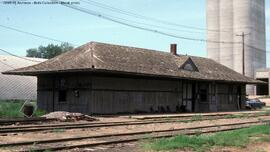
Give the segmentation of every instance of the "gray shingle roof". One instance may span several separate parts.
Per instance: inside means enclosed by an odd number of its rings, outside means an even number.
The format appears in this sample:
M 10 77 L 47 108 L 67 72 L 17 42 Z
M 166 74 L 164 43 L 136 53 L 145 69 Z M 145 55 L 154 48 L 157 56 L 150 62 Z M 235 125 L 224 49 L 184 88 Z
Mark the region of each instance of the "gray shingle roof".
M 94 42 L 90 42 L 75 49 L 39 64 L 27 67 L 5 72 L 5 74 L 26 75 L 36 75 L 48 73 L 67 72 L 78 72 L 93 71 L 116 72 L 143 75 L 167 77 L 205 80 L 224 81 L 248 83 L 259 83 L 261 82 L 242 75 L 210 59 L 200 57 L 181 55 L 173 55 L 169 53 L 158 51 L 139 48 L 116 45 Z M 179 68 L 190 58 L 199 71 L 189 71 Z

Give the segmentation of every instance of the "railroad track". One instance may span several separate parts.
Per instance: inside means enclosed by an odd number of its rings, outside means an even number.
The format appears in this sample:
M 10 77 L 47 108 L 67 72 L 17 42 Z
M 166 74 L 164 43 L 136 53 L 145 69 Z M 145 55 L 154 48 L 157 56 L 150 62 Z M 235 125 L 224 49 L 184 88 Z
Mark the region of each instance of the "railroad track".
M 250 126 L 267 124 L 269 125 L 270 120 L 265 121 L 252 121 L 240 123 L 227 124 L 217 125 L 210 125 L 197 127 L 193 127 L 177 129 L 164 130 L 150 131 L 134 132 L 128 133 L 112 134 L 100 135 L 90 136 L 86 136 L 67 138 L 56 139 L 44 140 L 21 142 L 10 143 L 0 144 L 0 148 L 8 148 L 8 150 L 17 151 L 35 151 L 56 150 L 71 149 L 75 148 L 92 147 L 122 143 L 132 142 L 150 138 L 157 138 L 170 137 L 181 134 L 189 135 L 202 134 L 233 130 L 250 127 Z
M 3 125 L 7 125 L 20 124 L 28 124 L 42 122 L 57 121 L 57 119 L 49 118 L 39 117 L 37 118 L 24 118 L 8 119 L 9 118 L 1 119 L 0 117 L 0 126 Z M 237 115 L 242 115 L 240 114 L 232 114 L 226 113 L 228 114 L 207 114 L 199 115 L 201 114 L 195 115 L 190 115 L 166 116 L 147 117 L 139 118 L 135 118 L 138 120 L 146 120 L 168 118 L 190 118 L 194 116 L 204 116 L 202 117 L 220 116 Z M 255 113 L 244 113 L 247 114 L 257 114 Z M 262 112 L 257 112 L 260 113 Z M 112 117 L 111 115 L 110 117 Z
M 29 124 L 41 122 L 44 122 L 57 121 L 57 119 L 49 118 L 51 119 L 40 117 L 36 118 L 24 118 L 8 119 L 9 118 L 4 119 L 0 119 L 0 126 L 3 125 L 10 125 L 19 123 L 20 124 Z
M 189 115 L 184 115 L 178 116 L 180 115 L 166 116 L 157 116 L 147 117 L 135 118 L 138 120 L 152 120 L 165 119 L 169 118 L 167 119 L 176 118 L 191 118 L 195 116 L 208 117 L 218 117 L 233 116 L 241 116 L 256 115 L 264 114 L 267 112 L 261 111 L 263 112 L 259 112 L 251 113 L 253 112 L 246 113 L 232 114 L 228 113 L 214 114 L 205 114 Z
M 4 135 L 8 133 L 17 133 L 30 132 L 49 131 L 57 130 L 61 129 L 65 130 L 70 129 L 78 129 L 91 128 L 110 127 L 118 126 L 137 125 L 145 125 L 149 124 L 166 123 L 178 123 L 182 122 L 195 121 L 212 120 L 225 119 L 223 116 L 219 115 L 215 115 L 210 117 L 198 119 L 199 120 L 188 119 L 184 116 L 184 120 L 179 119 L 165 120 L 147 120 L 141 121 L 141 120 L 122 122 L 107 122 L 87 123 L 83 123 L 63 124 L 43 125 L 22 126 L 2 127 L 0 129 L 0 135 Z M 262 114 L 260 115 L 250 115 L 249 117 L 251 118 L 265 116 L 270 116 L 267 114 Z M 229 117 L 226 119 L 231 119 L 233 119 Z M 212 118 L 214 117 L 215 119 Z

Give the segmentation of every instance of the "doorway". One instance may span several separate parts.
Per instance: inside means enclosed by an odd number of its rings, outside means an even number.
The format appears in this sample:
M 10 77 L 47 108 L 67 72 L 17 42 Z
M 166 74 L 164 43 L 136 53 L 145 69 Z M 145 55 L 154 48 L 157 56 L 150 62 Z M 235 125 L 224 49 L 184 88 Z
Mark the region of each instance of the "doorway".
M 237 86 L 237 95 L 238 99 L 238 103 L 237 107 L 238 105 L 238 110 L 242 109 L 241 108 L 242 103 L 242 99 L 241 86 Z
M 194 82 L 188 81 L 183 81 L 182 87 L 183 91 L 182 102 L 182 107 L 183 107 L 186 109 L 183 111 L 188 112 L 195 112 L 195 105 L 196 91 L 195 86 L 196 86 Z

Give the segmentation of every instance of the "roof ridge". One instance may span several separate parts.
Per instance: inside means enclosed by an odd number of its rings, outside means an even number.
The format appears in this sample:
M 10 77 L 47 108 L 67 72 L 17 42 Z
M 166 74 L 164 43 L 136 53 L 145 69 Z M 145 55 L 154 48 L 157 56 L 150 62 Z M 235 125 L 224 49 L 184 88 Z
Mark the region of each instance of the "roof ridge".
M 97 72 L 101 71 L 114 72 L 118 72 L 157 76 L 180 78 L 219 81 L 228 81 L 252 83 L 256 82 L 256 80 L 244 76 L 231 69 L 216 62 L 208 58 L 185 55 L 174 55 L 168 52 L 147 49 L 135 47 L 104 43 L 92 41 L 56 57 L 36 65 L 10 71 L 4 72 L 5 74 L 32 75 L 36 75 L 49 73 L 68 72 Z M 190 59 L 197 68 L 199 72 L 190 72 L 183 70 L 179 70 L 179 66 L 185 63 Z
M 125 45 L 116 44 L 106 43 L 94 41 L 92 41 L 88 43 L 91 43 L 100 44 L 114 46 L 119 47 L 123 47 L 135 49 L 138 49 L 146 51 L 151 51 L 157 53 L 168 54 L 168 55 L 172 53 L 169 52 L 160 50 L 145 48 L 140 47 L 136 47 Z

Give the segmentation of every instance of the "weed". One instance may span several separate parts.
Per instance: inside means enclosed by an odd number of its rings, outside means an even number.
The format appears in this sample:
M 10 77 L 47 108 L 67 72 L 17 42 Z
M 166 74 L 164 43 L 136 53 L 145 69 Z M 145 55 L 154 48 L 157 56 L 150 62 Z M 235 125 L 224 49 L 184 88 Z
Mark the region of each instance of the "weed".
M 225 114 L 224 119 L 229 119 L 236 118 L 236 115 L 226 115 Z
M 204 118 L 203 117 L 202 115 L 196 115 L 192 116 L 191 120 L 194 121 L 200 121 Z
M 60 133 L 65 132 L 65 129 L 53 129 L 52 132 L 56 133 Z
M 9 117 L 7 118 L 14 117 L 23 117 L 23 115 L 19 112 L 21 107 L 23 103 L 24 102 L 20 102 L 15 100 L 10 100 L 12 101 L 0 101 L 0 117 Z
M 17 100 L 0 100 L 0 117 L 5 118 L 14 118 L 23 117 L 23 115 L 20 111 L 20 107 L 21 108 L 24 102 L 25 101 Z M 43 115 L 47 113 L 46 112 L 40 109 L 37 109 L 34 114 L 33 116 L 38 117 Z M 37 103 L 33 102 L 31 103 L 35 104 Z
M 41 109 L 37 109 L 34 114 L 33 116 L 38 117 L 42 116 L 46 114 L 46 111 Z
M 269 125 L 265 125 L 261 126 L 258 126 L 232 131 L 223 132 L 210 135 L 188 136 L 184 135 L 180 135 L 172 138 L 162 139 L 153 140 L 152 142 L 144 144 L 144 148 L 152 150 L 163 150 L 184 149 L 189 148 L 195 151 L 207 151 L 213 146 L 229 146 L 244 147 L 249 143 L 250 139 L 249 137 L 266 134 L 269 135 L 270 133 Z M 263 140 L 269 140 L 267 139 L 269 138 L 265 139 Z
M 266 142 L 270 142 L 270 137 L 261 137 L 260 136 L 259 141 Z

